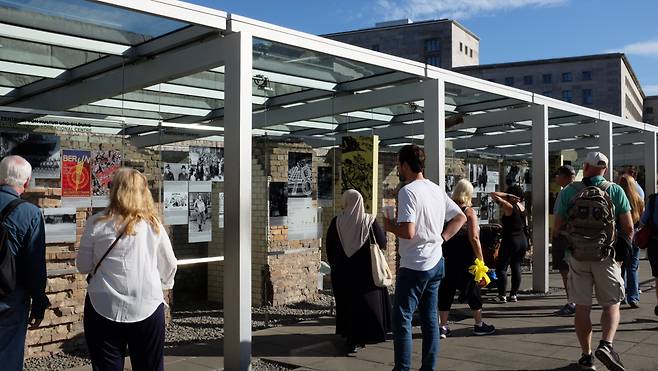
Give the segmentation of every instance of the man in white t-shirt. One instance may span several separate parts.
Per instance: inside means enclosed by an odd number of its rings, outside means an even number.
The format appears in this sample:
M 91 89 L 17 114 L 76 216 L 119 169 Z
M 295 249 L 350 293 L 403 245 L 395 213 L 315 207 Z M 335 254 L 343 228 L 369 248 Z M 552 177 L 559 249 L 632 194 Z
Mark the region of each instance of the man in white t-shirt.
M 439 284 L 444 275 L 444 265 L 442 257 L 442 243 L 452 237 L 466 221 L 466 217 L 460 209 L 438 185 L 424 178 L 423 173 L 425 158 L 423 149 L 415 145 L 406 145 L 399 151 L 398 170 L 401 178 L 407 183 L 398 193 L 398 220 L 385 219 L 385 229 L 395 234 L 399 239 L 400 268 L 397 275 L 394 304 L 392 314 L 395 361 L 394 371 L 409 370 L 411 365 L 412 339 L 412 320 L 414 311 L 419 308 L 423 337 L 422 362 L 421 371 L 434 370 L 439 349 L 439 333 L 437 313 Z

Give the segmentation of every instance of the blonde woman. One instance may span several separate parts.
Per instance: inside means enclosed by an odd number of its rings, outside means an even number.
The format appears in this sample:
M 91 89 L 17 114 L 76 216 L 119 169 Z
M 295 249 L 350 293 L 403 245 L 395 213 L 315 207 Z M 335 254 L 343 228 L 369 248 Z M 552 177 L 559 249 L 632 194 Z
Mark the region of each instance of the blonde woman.
M 466 216 L 467 222 L 452 238 L 444 242 L 442 247 L 445 261 L 445 275 L 440 284 L 439 291 L 440 338 L 446 338 L 451 333 L 447 323 L 451 306 L 454 300 L 455 293 L 459 288 L 461 296 L 465 298 L 473 313 L 474 322 L 473 335 L 488 335 L 495 332 L 495 326 L 482 322 L 482 301 L 480 288 L 474 280 L 474 276 L 468 272 L 469 266 L 473 265 L 475 258 L 483 260 L 482 250 L 479 238 L 479 227 L 476 213 L 471 206 L 471 201 L 474 190 L 473 186 L 467 179 L 461 179 L 453 189 L 452 198 Z
M 627 255 L 623 262 L 621 275 L 624 279 L 626 286 L 626 301 L 631 308 L 639 308 L 640 295 L 639 290 L 639 281 L 638 270 L 639 266 L 640 250 L 638 246 L 633 244 L 630 254 Z M 629 201 L 631 208 L 631 216 L 634 227 L 639 227 L 640 218 L 644 211 L 644 201 L 637 191 L 638 187 L 637 183 L 631 175 L 623 174 L 620 178 L 618 183 L 624 191 Z
M 127 346 L 133 370 L 163 370 L 165 325 L 164 318 L 164 299 L 162 290 L 173 288 L 176 265 L 176 259 L 168 236 L 157 215 L 146 177 L 134 169 L 121 168 L 115 175 L 111 184 L 109 206 L 101 213 L 91 216 L 87 221 L 76 262 L 79 272 L 88 274 L 88 288 L 84 311 L 84 331 L 94 371 L 104 371 L 123 370 Z

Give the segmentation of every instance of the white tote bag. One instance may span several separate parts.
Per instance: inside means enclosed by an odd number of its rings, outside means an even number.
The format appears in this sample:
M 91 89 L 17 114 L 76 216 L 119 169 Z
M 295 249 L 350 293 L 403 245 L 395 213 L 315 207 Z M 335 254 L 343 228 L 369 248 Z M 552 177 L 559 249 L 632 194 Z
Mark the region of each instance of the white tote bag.
M 372 273 L 375 285 L 379 287 L 386 287 L 392 285 L 393 281 L 393 277 L 384 254 L 378 245 L 374 236 L 373 230 L 371 227 L 369 236 L 370 244 L 370 249 Z

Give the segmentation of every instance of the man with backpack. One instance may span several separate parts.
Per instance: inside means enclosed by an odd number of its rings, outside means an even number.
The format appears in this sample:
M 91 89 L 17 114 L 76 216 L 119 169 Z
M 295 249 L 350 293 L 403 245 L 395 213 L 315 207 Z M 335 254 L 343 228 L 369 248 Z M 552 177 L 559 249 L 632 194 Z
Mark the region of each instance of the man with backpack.
M 45 310 L 50 304 L 45 292 L 46 282 L 45 243 L 45 228 L 41 211 L 35 206 L 20 199 L 20 195 L 24 192 L 30 181 L 32 169 L 30 164 L 20 156 L 7 156 L 0 161 L 0 363 L 2 370 L 14 371 L 23 369 L 24 345 L 28 323 L 32 329 L 38 327 L 44 316 Z
M 595 370 L 591 348 L 592 328 L 590 317 L 592 302 L 592 289 L 595 288 L 598 303 L 603 308 L 601 319 L 602 338 L 594 354 L 610 370 L 623 371 L 624 367 L 617 352 L 613 350 L 612 342 L 620 320 L 619 306 L 624 297 L 624 282 L 621 276 L 621 262 L 624 258 L 625 254 L 615 249 L 630 245 L 633 229 L 629 202 L 622 188 L 616 184 L 606 181 L 603 176 L 608 168 L 608 158 L 600 152 L 591 152 L 585 158 L 583 171 L 584 177 L 582 182 L 574 182 L 562 190 L 556 208 L 554 228 L 562 230 L 569 249 L 569 258 L 568 293 L 570 301 L 576 303 L 575 324 L 576 332 L 582 351 L 582 357 L 577 361 L 582 370 Z

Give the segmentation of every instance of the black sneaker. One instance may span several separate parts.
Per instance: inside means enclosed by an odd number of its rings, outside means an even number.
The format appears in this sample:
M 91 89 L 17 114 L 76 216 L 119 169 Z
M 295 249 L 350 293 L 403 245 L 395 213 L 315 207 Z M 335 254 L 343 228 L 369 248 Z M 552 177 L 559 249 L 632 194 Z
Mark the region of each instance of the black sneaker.
M 473 334 L 478 336 L 489 335 L 494 333 L 496 328 L 492 325 L 487 324 L 483 322 L 480 326 L 476 325 L 474 325 L 474 327 Z
M 449 336 L 451 332 L 450 328 L 447 326 L 440 326 L 439 330 L 440 334 L 440 338 L 443 339 L 447 338 L 447 336 Z
M 578 361 L 578 366 L 579 364 L 581 370 L 596 370 L 596 368 L 593 363 L 594 362 L 594 358 L 591 354 L 585 355 L 587 354 L 583 354 L 581 358 Z
M 567 303 L 559 310 L 554 312 L 553 314 L 557 316 L 569 316 L 575 314 L 575 304 L 571 303 Z
M 595 353 L 596 358 L 600 360 L 609 370 L 614 371 L 626 371 L 621 361 L 618 353 L 614 351 L 611 345 L 604 344 L 600 344 L 596 350 Z

